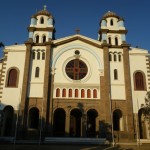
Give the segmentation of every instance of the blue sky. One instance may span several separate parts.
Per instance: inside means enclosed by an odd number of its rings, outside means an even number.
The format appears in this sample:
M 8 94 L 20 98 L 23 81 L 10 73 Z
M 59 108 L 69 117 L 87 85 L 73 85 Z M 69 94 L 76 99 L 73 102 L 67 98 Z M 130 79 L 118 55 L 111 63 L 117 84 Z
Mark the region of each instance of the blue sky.
M 150 1 L 148 0 L 88 0 L 1 0 L 0 3 L 0 42 L 2 41 L 6 45 L 11 45 L 15 43 L 21 44 L 25 42 L 28 38 L 28 33 L 27 28 L 30 24 L 30 19 L 32 15 L 36 13 L 36 11 L 43 9 L 43 5 L 47 5 L 48 11 L 54 16 L 55 20 L 56 35 L 56 39 L 75 34 L 75 29 L 78 28 L 80 29 L 80 34 L 97 40 L 97 33 L 99 28 L 99 24 L 100 20 L 104 14 L 108 11 L 112 11 L 117 13 L 117 14 L 125 19 L 125 26 L 128 31 L 127 38 L 127 42 L 133 46 L 138 46 L 141 48 L 150 50 Z M 2 49 L 0 49 L 0 56 L 2 56 Z

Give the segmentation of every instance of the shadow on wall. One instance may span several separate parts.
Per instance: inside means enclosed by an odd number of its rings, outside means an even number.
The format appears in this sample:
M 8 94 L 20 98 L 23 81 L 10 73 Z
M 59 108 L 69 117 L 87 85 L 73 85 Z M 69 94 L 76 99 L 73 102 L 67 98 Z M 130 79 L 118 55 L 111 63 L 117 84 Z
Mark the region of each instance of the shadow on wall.
M 14 130 L 13 130 L 15 126 L 16 114 L 14 112 L 14 108 L 12 106 L 3 104 L 4 103 L 0 103 L 0 136 L 4 136 L 8 137 L 9 136 L 13 136 L 14 134 Z
M 103 120 L 101 121 L 99 121 L 99 137 L 101 138 L 105 138 L 110 142 L 112 142 L 112 126 L 109 124 L 104 122 L 106 121 Z

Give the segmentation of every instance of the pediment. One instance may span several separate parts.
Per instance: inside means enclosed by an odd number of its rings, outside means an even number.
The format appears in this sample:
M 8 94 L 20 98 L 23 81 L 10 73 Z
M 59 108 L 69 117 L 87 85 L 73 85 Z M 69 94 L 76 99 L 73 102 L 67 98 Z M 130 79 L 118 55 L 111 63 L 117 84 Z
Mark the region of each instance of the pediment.
M 65 44 L 78 40 L 83 42 L 87 44 L 93 45 L 93 46 L 101 48 L 101 42 L 97 40 L 92 39 L 82 35 L 78 34 L 75 35 L 66 37 L 59 39 L 53 41 L 53 43 L 55 46 L 59 46 Z

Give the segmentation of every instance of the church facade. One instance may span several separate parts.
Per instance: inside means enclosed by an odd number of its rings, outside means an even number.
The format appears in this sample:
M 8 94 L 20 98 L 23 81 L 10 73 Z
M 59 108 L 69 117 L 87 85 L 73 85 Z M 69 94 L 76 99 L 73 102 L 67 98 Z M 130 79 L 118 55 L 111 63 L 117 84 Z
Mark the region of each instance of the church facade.
M 107 12 L 100 21 L 100 27 L 97 40 L 93 39 L 77 34 L 59 39 L 55 39 L 54 17 L 45 8 L 31 17 L 31 22 L 28 28 L 29 38 L 24 44 L 7 46 L 4 49 L 4 54 L 0 62 L 0 107 L 1 117 L 0 136 L 5 137 L 26 138 L 51 137 L 85 137 L 108 138 L 110 133 L 114 135 L 117 141 L 130 140 L 134 140 L 137 138 L 146 139 L 150 139 L 150 135 L 149 122 L 143 118 L 142 107 L 147 92 L 150 88 L 150 77 L 149 54 L 147 50 L 132 47 L 126 41 L 126 37 L 127 31 L 124 25 L 124 19 L 112 12 Z

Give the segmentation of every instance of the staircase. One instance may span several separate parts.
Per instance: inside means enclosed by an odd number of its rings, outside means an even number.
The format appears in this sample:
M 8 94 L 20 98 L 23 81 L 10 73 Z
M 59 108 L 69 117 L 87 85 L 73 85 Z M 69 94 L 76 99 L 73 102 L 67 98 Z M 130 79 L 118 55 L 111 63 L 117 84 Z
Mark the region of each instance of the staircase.
M 62 137 L 63 138 L 59 137 L 45 137 L 44 143 L 47 144 L 51 143 L 52 144 L 82 144 L 93 145 L 91 144 L 96 145 L 101 145 L 108 144 L 108 140 L 107 142 L 105 138 L 72 138 L 68 137 L 70 138 Z

